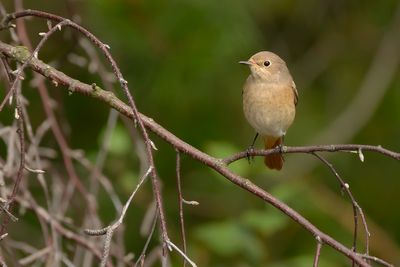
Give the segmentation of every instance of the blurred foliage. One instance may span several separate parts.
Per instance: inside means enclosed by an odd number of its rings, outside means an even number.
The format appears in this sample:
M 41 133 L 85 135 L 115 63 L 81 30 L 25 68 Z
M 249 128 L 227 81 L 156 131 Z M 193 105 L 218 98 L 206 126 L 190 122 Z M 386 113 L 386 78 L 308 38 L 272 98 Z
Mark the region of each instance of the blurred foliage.
M 302 145 L 315 144 L 315 137 L 336 119 L 357 94 L 383 38 L 390 28 L 399 9 L 399 1 L 290 1 L 244 1 L 220 0 L 158 1 L 122 0 L 38 1 L 25 2 L 25 8 L 39 9 L 76 19 L 78 15 L 81 23 L 109 45 L 129 84 L 140 111 L 149 116 L 183 140 L 214 156 L 223 157 L 245 149 L 251 143 L 254 133 L 243 117 L 241 107 L 241 88 L 249 70 L 236 63 L 261 50 L 273 50 L 285 59 L 296 81 L 300 96 L 296 120 L 285 139 L 286 145 Z M 316 245 L 315 238 L 284 215 L 246 192 L 228 182 L 221 176 L 186 156 L 182 156 L 182 185 L 185 199 L 200 201 L 200 206 L 185 206 L 185 221 L 189 254 L 199 266 L 311 266 Z M 281 173 L 266 170 L 259 157 L 249 165 L 245 160 L 232 164 L 231 169 L 253 181 L 287 203 L 323 230 L 351 247 L 353 224 L 350 201 L 342 195 L 335 178 L 310 155 L 286 155 L 285 170 Z M 361 163 L 355 154 L 334 153 L 329 158 L 350 185 L 353 193 L 368 217 L 371 233 L 371 252 L 395 264 L 400 264 L 400 217 L 398 213 L 399 163 L 380 155 L 365 153 L 365 162 Z M 54 89 L 51 94 L 59 103 L 57 111 L 72 147 L 82 149 L 93 158 L 101 145 L 107 114 L 106 106 L 79 95 L 68 96 L 66 90 Z M 351 138 L 337 140 L 333 131 L 323 143 L 356 143 L 377 144 L 400 151 L 400 78 L 398 66 L 383 97 L 376 106 L 364 106 L 374 113 Z M 139 165 L 129 133 L 121 123 L 114 129 L 105 171 L 123 199 L 127 199 L 137 180 Z M 175 151 L 156 136 L 151 136 L 157 147 L 156 162 L 163 184 L 163 192 L 170 236 L 180 246 L 180 236 L 175 175 Z M 58 64 L 61 70 L 87 83 L 100 82 L 96 75 L 68 61 L 65 55 L 72 51 L 82 56 L 86 56 L 77 45 L 77 35 L 67 31 L 54 37 L 40 55 L 42 59 Z M 146 240 L 139 233 L 141 220 L 152 199 L 151 189 L 148 183 L 128 212 L 126 232 L 127 250 L 138 254 Z M 320 266 L 349 266 L 349 261 L 328 247 L 323 246 Z M 30 113 L 35 128 L 42 121 L 43 116 L 36 92 L 26 88 L 24 92 L 30 102 Z M 105 219 L 105 225 L 116 216 L 105 193 L 99 209 Z M 46 28 L 45 22 L 34 19 L 30 21 L 28 30 L 33 40 L 38 40 L 37 32 Z M 173 266 L 179 266 L 181 258 L 173 252 Z M 47 145 L 54 144 L 53 136 L 46 138 Z M 363 247 L 364 234 L 360 234 L 359 245 Z M 353 128 L 353 120 L 345 128 Z M 152 246 L 159 242 L 155 236 Z M 8 117 L 2 114 L 2 122 Z M 364 110 L 358 110 L 360 117 Z

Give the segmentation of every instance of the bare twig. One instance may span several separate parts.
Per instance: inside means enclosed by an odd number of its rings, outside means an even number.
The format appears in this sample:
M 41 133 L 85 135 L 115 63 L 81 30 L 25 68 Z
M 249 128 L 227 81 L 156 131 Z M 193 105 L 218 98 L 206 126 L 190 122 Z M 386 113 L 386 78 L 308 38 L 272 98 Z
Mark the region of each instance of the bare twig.
M 317 246 L 315 255 L 314 260 L 313 267 L 318 267 L 319 261 L 322 245 L 323 245 L 322 242 L 319 237 L 316 237 L 317 242 Z
M 18 220 L 18 218 L 11 213 L 8 208 L 8 207 L 7 203 L 4 207 L 3 204 L 0 204 L 0 208 L 13 222 L 17 222 Z
M 6 237 L 8 236 L 8 233 L 5 233 L 0 236 L 0 241 L 1 241 Z
M 198 266 L 189 258 L 189 257 L 172 242 L 169 240 L 167 240 L 167 244 L 169 245 L 169 248 L 172 252 L 172 248 L 176 250 L 178 253 L 182 255 L 182 256 L 191 266 L 196 267 Z
M 69 21 L 70 20 L 63 20 L 48 32 L 44 34 L 41 40 L 37 46 L 31 54 L 29 52 L 28 54 L 22 56 L 26 56 L 26 61 L 18 69 L 15 73 L 15 78 L 6 96 L 0 106 L 0 111 L 2 110 L 5 104 L 9 99 L 9 97 L 13 94 L 16 87 L 19 82 L 25 78 L 22 77 L 22 73 L 25 68 L 34 57 L 38 59 L 38 54 L 40 50 L 48 39 L 57 29 L 61 29 L 61 27 L 67 25 Z
M 106 126 L 106 129 L 101 146 L 96 159 L 95 164 L 92 169 L 90 176 L 91 185 L 90 188 L 93 194 L 97 194 L 97 183 L 98 179 L 95 179 L 95 175 L 96 176 L 102 171 L 104 163 L 106 159 L 109 147 L 110 140 L 118 119 L 118 113 L 114 110 L 110 110 Z
M 118 213 L 121 212 L 123 206 L 115 191 L 113 186 L 109 179 L 101 173 L 99 169 L 98 169 L 86 158 L 80 154 L 78 153 L 73 153 L 72 156 L 76 161 L 93 174 L 95 178 L 99 181 L 102 186 L 107 193 L 107 194 L 110 198 L 115 208 L 115 209 Z
M 144 124 L 138 112 L 133 98 L 129 91 L 128 83 L 124 78 L 116 62 L 109 51 L 110 47 L 102 42 L 90 32 L 81 26 L 57 15 L 35 10 L 23 10 L 25 11 L 16 12 L 9 14 L 3 19 L 0 29 L 8 27 L 10 21 L 20 18 L 32 16 L 46 19 L 58 22 L 68 21 L 68 26 L 76 30 L 86 36 L 93 44 L 97 46 L 104 55 L 110 64 L 129 102 L 129 107 L 132 111 L 132 115 L 131 119 L 138 123 L 141 132 L 145 141 L 147 158 L 149 166 L 153 167 L 151 172 L 153 191 L 155 195 L 158 208 L 161 232 L 162 234 L 164 257 L 166 252 L 166 245 L 165 243 L 168 238 L 167 227 L 163 207 L 160 187 L 159 180 L 154 163 L 152 151 L 152 141 L 150 140 Z M 71 84 L 71 90 L 75 89 L 74 84 Z
M 14 92 L 14 97 L 16 102 L 15 107 L 15 118 L 17 121 L 17 133 L 19 138 L 20 148 L 20 159 L 19 166 L 17 174 L 13 188 L 11 194 L 8 198 L 7 204 L 4 209 L 7 215 L 1 224 L 0 235 L 2 235 L 6 232 L 6 228 L 9 222 L 9 219 L 15 220 L 11 213 L 13 203 L 18 193 L 22 179 L 24 169 L 25 165 L 25 145 L 24 122 L 24 115 L 22 110 L 20 85 L 16 83 L 18 77 L 16 77 L 13 84 L 8 92 Z M 12 91 L 12 86 L 18 85 L 14 91 Z
M 69 178 L 73 182 L 70 184 L 76 184 L 77 180 L 78 182 L 77 186 L 81 189 L 80 192 L 84 192 L 83 191 L 79 184 L 80 179 L 76 173 L 69 154 L 68 144 L 58 123 L 51 104 L 52 100 L 49 95 L 48 90 L 43 78 L 38 73 L 34 73 L 34 77 L 33 80 L 38 89 L 43 107 L 47 117 L 47 119 L 56 141 L 60 149 L 64 164 Z M 52 235 L 51 239 L 47 237 L 46 230 L 42 219 L 38 217 L 44 231 L 44 239 L 48 245 L 52 247 L 53 251 L 47 259 L 47 265 L 54 264 L 59 264 L 60 258 L 58 255 L 62 254 L 62 261 L 66 262 L 64 254 L 59 252 L 60 246 L 57 235 L 58 235 L 52 224 L 50 224 L 50 227 Z M 19 20 L 16 22 L 17 28 L 17 35 L 21 42 L 31 51 L 34 49 L 27 33 L 24 20 Z M 35 155 L 35 162 L 39 169 L 42 169 L 42 163 L 39 155 L 37 138 L 34 138 L 29 127 L 29 116 L 25 110 L 26 115 L 27 131 L 32 143 L 31 147 L 33 148 Z M 49 209 L 56 209 L 59 214 L 63 212 L 62 207 L 57 208 L 51 203 L 47 185 L 43 174 L 38 174 L 37 177 L 44 190 L 45 196 Z M 88 208 L 89 212 L 85 213 L 93 219 L 96 218 L 93 207 L 89 201 L 88 194 L 84 194 L 83 197 L 88 204 Z M 23 0 L 14 0 L 15 7 L 16 11 L 23 10 Z M 64 206 L 65 210 L 70 201 L 68 199 L 71 195 L 64 194 Z M 48 29 L 51 30 L 52 25 L 48 23 Z M 71 189 L 70 191 L 64 191 L 64 193 L 68 192 L 72 193 Z
M 50 253 L 52 248 L 49 246 L 46 247 L 31 254 L 26 257 L 19 260 L 19 264 L 23 265 L 27 265 L 32 263 L 33 262 L 46 255 Z
M 32 210 L 45 221 L 49 224 L 53 225 L 55 230 L 63 236 L 68 239 L 72 240 L 81 246 L 86 248 L 90 250 L 97 257 L 101 260 L 101 253 L 92 242 L 90 242 L 85 238 L 69 230 L 64 227 L 56 220 L 43 208 L 39 206 L 35 203 L 26 199 L 21 197 L 17 197 L 16 200 L 20 205 L 24 207 Z
M 152 171 L 152 167 L 149 167 L 149 168 L 145 174 L 141 177 L 136 187 L 132 192 L 129 198 L 125 204 L 119 217 L 116 222 L 115 222 L 111 225 L 99 230 L 93 230 L 89 229 L 85 230 L 85 233 L 91 235 L 106 235 L 104 243 L 103 252 L 101 263 L 101 266 L 106 266 L 108 259 L 112 237 L 112 236 L 114 232 L 122 223 L 125 217 L 127 211 L 133 198 L 141 186 Z
M 178 149 L 176 152 L 176 169 L 177 187 L 178 193 L 179 211 L 180 223 L 181 233 L 183 245 L 183 251 L 185 255 L 187 252 L 186 244 L 185 229 L 184 224 L 183 205 L 183 199 L 181 187 L 181 181 L 180 174 L 181 170 L 180 153 Z M 183 262 L 183 266 L 185 267 L 186 265 L 186 259 L 184 256 Z
M 394 267 L 394 265 L 387 262 L 379 258 L 372 256 L 364 254 L 359 254 L 359 256 L 365 259 L 373 261 L 384 266 L 390 267 Z
M 363 224 L 366 236 L 366 253 L 368 256 L 369 252 L 369 240 L 370 234 L 366 220 L 363 211 L 355 199 L 350 190 L 350 189 L 349 185 L 345 182 L 344 181 L 330 162 L 329 162 L 323 157 L 316 153 L 312 153 L 312 154 L 325 164 L 331 171 L 337 179 L 339 181 L 341 188 L 341 190 L 344 190 L 349 197 L 352 203 L 353 208 L 354 224 L 353 250 L 356 251 L 357 236 L 358 222 L 358 213 L 359 213 L 361 217 L 362 223 Z
M 118 213 L 122 210 L 122 205 L 117 195 L 113 191 L 112 185 L 107 179 L 103 179 L 101 172 L 109 151 L 109 142 L 117 122 L 119 114 L 116 110 L 110 109 L 106 125 L 106 129 L 101 144 L 94 166 L 90 174 L 90 191 L 95 197 L 98 193 L 98 180 L 104 185 L 102 186 L 109 185 L 105 187 L 116 208 Z M 88 63 L 88 71 L 91 73 L 97 73 L 104 87 L 108 91 L 114 91 L 114 87 L 112 83 L 115 79 L 114 75 L 108 71 L 100 59 L 97 53 L 96 48 L 91 42 L 84 38 L 75 38 L 79 44 L 87 54 L 88 59 L 81 57 L 84 61 Z M 116 244 L 118 247 L 117 251 L 123 256 L 125 254 L 124 237 L 124 230 L 122 227 L 116 234 Z M 131 121 L 123 116 L 124 120 L 128 120 L 128 124 L 131 125 Z M 88 213 L 87 220 L 91 220 L 91 217 Z M 117 266 L 122 267 L 121 262 L 120 261 Z M 146 155 L 144 161 L 147 167 Z M 76 64 L 79 62 L 73 61 L 70 62 Z M 90 255 L 86 255 L 86 257 L 90 257 Z
M 50 123 L 51 129 L 53 133 L 58 145 L 60 149 L 63 160 L 67 173 L 73 184 L 77 185 L 78 189 L 89 204 L 89 214 L 93 214 L 93 207 L 90 206 L 90 202 L 88 202 L 87 195 L 89 195 L 85 192 L 85 188 L 80 184 L 80 179 L 77 174 L 74 167 L 71 159 L 69 155 L 69 149 L 68 144 L 58 123 L 56 117 L 52 108 L 50 104 L 52 100 L 49 95 L 47 87 L 42 78 L 36 72 L 33 80 L 37 81 L 37 86 L 42 102 L 43 108 Z M 24 20 L 19 20 L 16 22 L 17 26 L 17 34 L 23 45 L 24 45 L 30 50 L 34 50 L 29 37 L 26 31 Z M 45 33 L 43 38 L 41 41 L 46 38 L 48 39 L 52 33 L 50 31 L 54 28 L 61 30 L 60 26 L 52 27 L 48 23 L 49 32 Z M 23 4 L 21 0 L 15 0 L 16 11 L 19 11 L 23 9 Z M 68 198 L 70 197 L 66 194 L 64 194 L 65 199 L 64 203 L 69 203 Z M 39 48 L 37 47 L 35 50 Z
M 147 239 L 140 255 L 137 260 L 135 264 L 135 267 L 140 263 L 141 264 L 144 260 L 145 259 L 147 250 L 151 240 L 154 233 L 157 221 L 157 219 L 158 213 L 156 213 L 153 219 L 153 221 L 150 232 L 149 233 Z
M 60 30 L 64 26 L 70 25 L 72 22 L 66 18 L 65 20 L 61 20 L 58 24 L 51 28 L 48 32 L 43 35 L 41 40 L 32 53 L 29 53 L 29 51 L 22 49 L 20 51 L 20 56 L 25 57 L 25 60 L 22 66 L 18 70 L 16 77 L 10 91 L 13 91 L 17 83 L 20 79 L 22 72 L 26 66 L 30 63 L 33 58 L 38 58 L 38 54 L 40 50 L 48 39 L 53 34 L 58 30 Z M 68 161 L 65 161 L 67 169 L 71 175 L 71 179 L 83 196 L 87 196 L 86 190 L 76 175 L 72 175 L 76 172 L 69 170 L 73 167 L 68 164 Z M 55 122 L 54 116 L 50 116 L 52 119 L 53 128 L 54 126 L 54 120 Z M 59 146 L 65 149 L 66 146 Z M 7 96 L 6 97 L 3 102 L 6 102 Z M 56 134 L 56 138 L 60 134 Z M 61 143 L 66 143 L 64 142 L 58 142 Z M 62 132 L 60 131 L 56 131 L 57 132 Z M 46 104 L 45 107 L 46 110 Z M 0 109 L 1 111 L 1 106 Z

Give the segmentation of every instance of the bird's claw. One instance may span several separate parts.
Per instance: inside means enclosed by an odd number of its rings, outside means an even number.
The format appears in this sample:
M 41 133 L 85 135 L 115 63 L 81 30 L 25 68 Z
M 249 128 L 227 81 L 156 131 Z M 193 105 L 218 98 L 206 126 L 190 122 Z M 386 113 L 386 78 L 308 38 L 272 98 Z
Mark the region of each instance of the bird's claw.
M 249 165 L 251 162 L 252 161 L 254 161 L 254 157 L 253 152 L 254 152 L 254 148 L 252 145 L 248 147 L 246 151 L 246 157 L 248 161 Z
M 277 147 L 279 150 L 279 154 L 280 154 L 283 161 L 285 161 L 285 159 L 283 155 L 284 155 L 285 149 L 285 145 L 284 147 L 283 143 L 279 144 Z
M 281 142 L 277 147 L 279 148 L 279 153 L 282 154 L 283 154 L 284 150 L 284 146 Z

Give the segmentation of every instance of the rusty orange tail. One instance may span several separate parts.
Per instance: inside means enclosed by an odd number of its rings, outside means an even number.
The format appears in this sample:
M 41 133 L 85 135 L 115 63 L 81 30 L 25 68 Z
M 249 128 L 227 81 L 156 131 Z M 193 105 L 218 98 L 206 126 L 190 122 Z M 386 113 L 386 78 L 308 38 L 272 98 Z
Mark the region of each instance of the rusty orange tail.
M 283 163 L 283 158 L 281 154 L 273 154 L 265 156 L 264 161 L 265 165 L 271 169 L 280 170 L 282 169 Z M 274 148 L 278 146 L 282 143 L 282 138 L 280 137 L 278 138 L 274 137 L 264 137 L 265 150 L 266 149 L 270 149 Z

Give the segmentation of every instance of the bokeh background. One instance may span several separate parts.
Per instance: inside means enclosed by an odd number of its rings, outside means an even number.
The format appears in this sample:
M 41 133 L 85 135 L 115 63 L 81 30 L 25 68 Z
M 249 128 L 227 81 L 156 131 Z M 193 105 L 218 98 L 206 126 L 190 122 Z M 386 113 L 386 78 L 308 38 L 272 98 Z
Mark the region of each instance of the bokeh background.
M 273 51 L 285 59 L 297 85 L 299 96 L 296 119 L 285 139 L 286 145 L 304 145 L 350 143 L 379 145 L 400 152 L 400 78 L 399 74 L 400 46 L 400 2 L 395 0 L 379 1 L 260 1 L 205 0 L 171 1 L 96 0 L 80 1 L 49 1 L 38 0 L 25 2 L 25 7 L 51 12 L 78 21 L 109 45 L 129 84 L 140 111 L 149 116 L 183 140 L 213 156 L 224 157 L 247 148 L 255 134 L 244 118 L 241 103 L 241 87 L 250 71 L 237 63 L 262 50 Z M 274 266 L 311 266 L 316 245 L 315 238 L 286 216 L 187 156 L 182 156 L 182 188 L 185 199 L 198 201 L 201 205 L 184 207 L 188 254 L 200 266 Z M 351 204 L 328 169 L 309 154 L 287 155 L 283 172 L 266 170 L 260 157 L 250 164 L 245 160 L 232 164 L 232 169 L 256 183 L 295 209 L 322 230 L 350 247 L 352 241 L 353 221 Z M 326 155 L 349 184 L 353 194 L 366 214 L 371 234 L 371 253 L 395 264 L 400 264 L 400 178 L 400 166 L 398 162 L 378 154 L 364 152 L 365 161 L 361 162 L 357 154 L 337 153 Z M 82 149 L 93 161 L 101 145 L 109 110 L 105 105 L 76 94 L 69 96 L 66 90 L 55 88 L 50 92 L 57 101 L 57 111 L 72 149 Z M 137 182 L 140 165 L 130 134 L 121 120 L 114 130 L 104 172 L 110 179 L 122 200 L 126 200 Z M 155 159 L 162 182 L 165 207 L 170 238 L 181 246 L 175 171 L 175 150 L 156 136 L 151 135 L 157 147 Z M 97 82 L 100 86 L 100 78 L 88 71 L 88 62 L 79 65 L 67 55 L 86 56 L 77 44 L 77 35 L 65 30 L 50 41 L 39 56 L 45 61 L 60 64 L 60 70 L 87 83 Z M 140 254 L 145 240 L 138 230 L 153 198 L 149 182 L 141 191 L 128 212 L 125 229 L 126 250 Z M 33 125 L 37 127 L 44 118 L 37 92 L 29 87 L 23 91 L 30 103 L 29 110 Z M 349 260 L 330 248 L 323 246 L 320 266 L 350 266 Z M 99 198 L 99 212 L 105 226 L 117 216 L 105 192 Z M 39 40 L 38 32 L 46 29 L 46 23 L 32 18 L 27 25 L 32 40 Z M 29 216 L 10 229 L 17 232 L 28 226 L 30 233 L 41 229 Z M 180 266 L 181 258 L 172 252 L 172 266 Z M 46 145 L 56 147 L 53 136 L 49 134 L 44 141 Z M 363 251 L 365 236 L 360 226 L 359 248 Z M 10 112 L 0 114 L 3 125 L 10 121 Z M 3 4 L 10 10 L 14 9 L 12 0 Z M 156 234 L 150 247 L 159 244 Z M 2 40 L 8 40 L 9 36 L 2 33 Z M 60 156 L 53 163 L 62 164 Z

